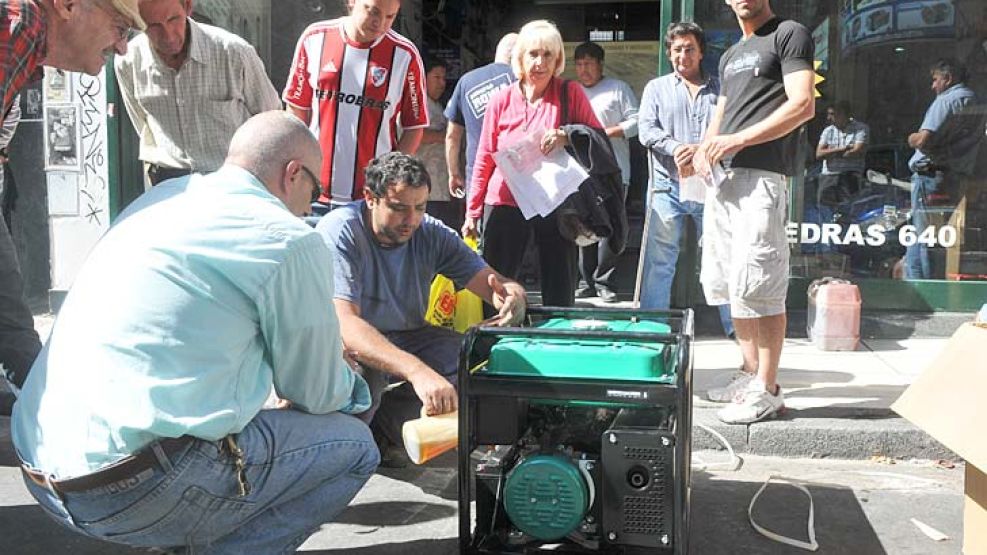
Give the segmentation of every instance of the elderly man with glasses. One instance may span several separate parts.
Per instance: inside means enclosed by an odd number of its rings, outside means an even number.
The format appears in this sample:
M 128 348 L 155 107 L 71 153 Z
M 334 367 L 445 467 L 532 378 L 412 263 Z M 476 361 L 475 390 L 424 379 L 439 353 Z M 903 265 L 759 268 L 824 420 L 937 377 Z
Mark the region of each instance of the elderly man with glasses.
M 107 58 L 114 53 L 124 54 L 127 48 L 126 39 L 132 27 L 145 27 L 137 9 L 138 0 L 5 0 L 0 3 L 0 62 L 0 103 L 0 124 L 7 118 L 17 93 L 28 84 L 42 78 L 44 66 L 96 75 L 102 70 Z M 22 385 L 40 347 L 31 312 L 26 302 L 23 283 L 13 243 L 2 216 L 0 216 L 0 382 L 8 378 L 15 388 Z M 13 398 L 0 383 L 0 414 L 9 414 Z

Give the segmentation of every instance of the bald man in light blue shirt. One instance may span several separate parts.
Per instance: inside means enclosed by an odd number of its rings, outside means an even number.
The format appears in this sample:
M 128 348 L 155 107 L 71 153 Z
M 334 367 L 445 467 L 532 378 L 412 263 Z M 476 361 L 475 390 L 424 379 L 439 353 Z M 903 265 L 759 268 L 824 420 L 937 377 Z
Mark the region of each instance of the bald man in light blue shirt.
M 367 426 L 351 415 L 366 410 L 371 402 L 367 385 L 344 360 L 337 316 L 332 306 L 332 259 L 321 238 L 299 218 L 320 188 L 312 170 L 321 167 L 321 149 L 304 125 L 283 112 L 268 112 L 251 118 L 235 135 L 225 165 L 216 173 L 166 181 L 135 201 L 91 253 L 80 272 L 14 408 L 12 431 L 27 487 L 51 516 L 86 535 L 138 547 L 179 548 L 212 553 L 269 553 L 294 551 L 312 532 L 344 508 L 373 472 L 380 457 Z M 272 390 L 291 407 L 283 410 L 261 410 Z

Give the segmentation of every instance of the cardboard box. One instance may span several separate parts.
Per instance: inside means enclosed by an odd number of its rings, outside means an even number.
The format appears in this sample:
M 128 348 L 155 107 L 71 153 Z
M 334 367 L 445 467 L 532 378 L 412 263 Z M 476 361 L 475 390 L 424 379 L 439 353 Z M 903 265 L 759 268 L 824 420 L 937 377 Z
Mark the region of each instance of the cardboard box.
M 987 421 L 987 367 L 984 361 L 987 342 L 987 328 L 970 323 L 960 327 L 937 358 L 902 395 L 890 408 L 922 429 L 966 461 L 963 552 L 967 555 L 987 555 L 987 441 L 983 440 Z
M 971 464 L 967 462 L 965 477 L 965 491 L 966 497 L 964 505 L 964 542 L 963 547 L 965 554 L 970 555 L 987 553 L 987 474 Z

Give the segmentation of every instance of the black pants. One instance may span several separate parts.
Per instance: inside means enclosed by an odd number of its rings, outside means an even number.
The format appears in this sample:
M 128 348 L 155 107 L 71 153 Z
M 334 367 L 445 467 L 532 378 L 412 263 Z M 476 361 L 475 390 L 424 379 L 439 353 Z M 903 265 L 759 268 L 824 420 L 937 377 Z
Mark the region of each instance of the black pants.
M 372 427 L 375 432 L 381 435 L 394 445 L 402 445 L 402 429 L 404 422 L 420 417 L 422 404 L 410 383 L 405 383 L 384 395 L 385 389 L 394 381 L 393 377 L 377 369 L 364 367 L 362 373 L 369 386 L 372 398 L 372 406 L 367 411 L 356 416 Z M 387 332 L 384 336 L 398 348 L 416 356 L 456 387 L 458 384 L 458 374 L 459 354 L 464 336 L 452 330 L 435 326 L 426 326 L 418 329 Z
M 440 220 L 449 227 L 458 232 L 462 228 L 465 215 L 465 202 L 460 199 L 453 199 L 448 201 L 428 201 L 426 211 L 430 215 Z
M 191 174 L 191 170 L 187 169 L 170 168 L 154 165 L 156 164 L 147 164 L 146 170 L 147 172 L 148 178 L 152 186 L 155 186 L 164 181 L 175 178 L 182 177 Z
M 617 263 L 623 251 L 617 252 L 613 251 L 610 244 L 610 238 L 605 238 L 597 243 L 579 248 L 579 270 L 582 280 L 592 289 L 597 284 L 608 288 L 616 292 L 616 282 L 614 275 Z M 625 202 L 628 189 L 626 184 L 622 189 Z
M 34 327 L 33 317 L 25 299 L 23 282 L 13 242 L 4 219 L 0 215 L 0 362 L 10 374 L 12 380 L 18 387 L 22 386 L 30 368 L 41 348 L 39 337 Z
M 487 206 L 485 208 L 485 222 L 483 228 L 483 257 L 491 267 L 508 278 L 517 279 L 520 271 L 525 249 L 532 234 L 538 251 L 543 306 L 574 306 L 576 278 L 577 246 L 561 236 L 554 213 L 544 218 L 536 216 L 530 220 L 525 220 L 520 210 L 512 206 Z

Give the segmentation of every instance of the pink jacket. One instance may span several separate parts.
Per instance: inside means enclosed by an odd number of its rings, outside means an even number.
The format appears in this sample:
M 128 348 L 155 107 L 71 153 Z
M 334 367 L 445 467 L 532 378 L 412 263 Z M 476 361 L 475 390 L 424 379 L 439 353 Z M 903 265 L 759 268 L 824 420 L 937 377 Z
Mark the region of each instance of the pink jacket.
M 556 77 L 551 80 L 539 104 L 535 107 L 528 104 L 521 91 L 519 82 L 496 92 L 489 102 L 486 111 L 470 184 L 467 205 L 467 217 L 481 219 L 484 204 L 517 206 L 501 172 L 497 167 L 492 155 L 503 145 L 510 145 L 537 129 L 555 129 L 560 127 L 560 95 L 562 80 Z M 578 123 L 602 128 L 580 85 L 570 80 L 568 92 L 569 123 Z

